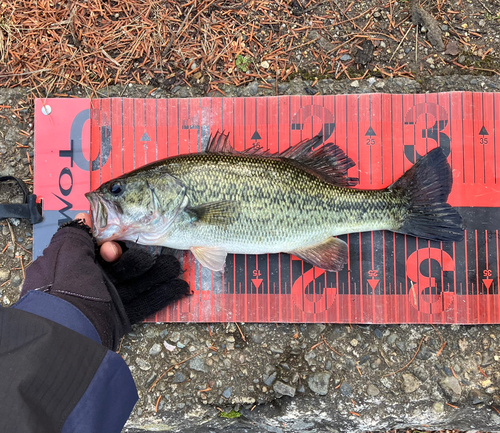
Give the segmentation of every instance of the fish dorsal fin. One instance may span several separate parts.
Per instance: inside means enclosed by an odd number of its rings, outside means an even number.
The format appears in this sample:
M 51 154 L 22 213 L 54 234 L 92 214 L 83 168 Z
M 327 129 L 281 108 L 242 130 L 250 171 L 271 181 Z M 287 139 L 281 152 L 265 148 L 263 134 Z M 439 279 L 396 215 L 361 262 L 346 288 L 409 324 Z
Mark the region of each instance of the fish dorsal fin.
M 211 135 L 207 146 L 205 152 L 207 153 L 230 154 L 236 154 L 240 153 L 233 148 L 229 142 L 229 133 L 225 134 L 227 133 L 217 131 L 214 136 Z
M 348 247 L 346 243 L 340 239 L 332 237 L 322 243 L 289 252 L 311 264 L 327 271 L 337 272 L 341 270 L 348 261 Z
M 343 150 L 333 143 L 326 143 L 322 146 L 318 147 L 322 139 L 322 135 L 318 135 L 310 139 L 302 142 L 282 152 L 276 156 L 293 160 L 299 163 L 310 172 L 318 176 L 327 182 L 340 186 L 355 186 L 359 179 L 348 176 L 348 170 L 356 165 L 354 161 L 345 154 Z
M 238 151 L 233 148 L 229 142 L 229 133 L 225 134 L 227 133 L 217 131 L 215 135 L 210 137 L 209 142 L 205 151 L 207 153 L 227 154 L 236 155 L 245 155 L 262 156 L 269 157 L 273 156 L 269 151 L 262 148 L 258 146 L 254 146 L 242 151 Z
M 254 146 L 241 152 L 236 151 L 229 142 L 229 134 L 217 131 L 215 135 L 211 137 L 206 149 L 206 153 L 211 153 L 268 157 L 279 158 L 295 161 L 312 174 L 316 175 L 325 181 L 340 186 L 352 186 L 357 184 L 358 178 L 348 177 L 348 170 L 356 165 L 337 145 L 331 143 L 327 143 L 321 146 L 322 138 L 322 134 L 319 134 L 311 139 L 305 140 L 279 153 L 271 153 L 267 150 L 263 148 Z
M 213 225 L 226 226 L 233 222 L 236 217 L 238 216 L 240 208 L 237 203 L 229 201 L 221 201 L 217 202 L 212 202 L 193 207 L 186 208 L 186 212 L 190 215 L 192 221 L 195 222 Z
M 216 247 L 192 247 L 190 249 L 193 254 L 198 261 L 205 267 L 213 271 L 221 271 L 223 270 L 227 254 L 226 250 Z

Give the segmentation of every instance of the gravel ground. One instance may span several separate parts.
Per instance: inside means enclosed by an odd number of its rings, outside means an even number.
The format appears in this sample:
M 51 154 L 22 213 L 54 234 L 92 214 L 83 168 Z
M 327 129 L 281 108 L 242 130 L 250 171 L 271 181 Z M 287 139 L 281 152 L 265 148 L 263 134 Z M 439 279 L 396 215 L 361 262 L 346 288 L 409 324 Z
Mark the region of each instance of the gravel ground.
M 140 399 L 124 431 L 128 433 L 146 431 L 207 432 L 323 432 L 378 431 L 413 428 L 424 430 L 456 429 L 463 430 L 500 431 L 500 326 L 379 326 L 239 324 L 241 332 L 235 324 L 140 324 L 124 339 L 120 352 L 130 367 L 139 389 Z M 33 149 L 32 132 L 32 110 L 26 105 L 26 90 L 0 89 L 0 104 L 21 109 L 13 112 L 4 110 L 0 119 L 0 175 L 13 174 L 24 179 L 30 179 L 30 160 Z M 500 76 L 462 76 L 430 77 L 419 82 L 404 78 L 351 81 L 322 80 L 315 84 L 314 90 L 324 94 L 377 92 L 410 93 L 462 90 L 475 91 L 499 91 Z M 6 248 L 0 259 L 0 301 L 7 307 L 16 301 L 23 281 L 23 269 L 31 260 L 32 228 L 27 221 L 1 222 L 0 248 Z M 175 88 L 170 92 L 135 85 L 109 88 L 109 94 L 135 97 L 172 97 L 201 96 L 196 88 L 187 86 Z M 222 91 L 231 96 L 253 96 L 273 94 L 274 89 L 262 89 L 257 81 L 242 87 L 224 87 Z M 297 79 L 278 85 L 279 94 L 309 94 L 314 82 Z M 0 202 L 11 201 L 13 191 L 0 183 Z M 82 90 L 73 89 L 73 94 L 78 95 Z

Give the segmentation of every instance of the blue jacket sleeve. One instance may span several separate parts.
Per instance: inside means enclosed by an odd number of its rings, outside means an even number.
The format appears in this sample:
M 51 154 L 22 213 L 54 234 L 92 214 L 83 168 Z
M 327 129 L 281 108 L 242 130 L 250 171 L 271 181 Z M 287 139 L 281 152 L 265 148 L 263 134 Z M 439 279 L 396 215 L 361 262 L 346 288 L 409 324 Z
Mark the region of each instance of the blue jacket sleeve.
M 4 431 L 38 433 L 52 432 L 73 433 L 120 433 L 138 398 L 134 381 L 126 364 L 120 356 L 102 346 L 97 332 L 92 324 L 79 309 L 66 301 L 42 292 L 31 291 L 11 308 L 0 308 L 0 367 L 3 377 L 0 383 L 0 417 Z

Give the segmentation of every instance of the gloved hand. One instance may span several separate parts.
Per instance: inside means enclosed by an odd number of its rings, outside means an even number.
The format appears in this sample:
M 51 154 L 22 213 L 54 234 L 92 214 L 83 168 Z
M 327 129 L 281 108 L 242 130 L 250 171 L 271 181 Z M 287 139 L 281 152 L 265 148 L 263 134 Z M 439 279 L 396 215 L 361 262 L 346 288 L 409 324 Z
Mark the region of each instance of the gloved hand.
M 102 344 L 111 349 L 116 350 L 122 336 L 130 330 L 130 325 L 138 322 L 176 300 L 190 294 L 188 284 L 179 277 L 181 270 L 179 261 L 174 256 L 162 255 L 153 257 L 139 246 L 127 250 L 120 256 L 120 247 L 115 243 L 114 254 L 109 254 L 109 249 L 103 252 L 106 260 L 119 258 L 114 262 L 110 263 L 102 259 L 89 227 L 81 219 L 69 223 L 58 230 L 41 257 L 37 258 L 27 269 L 21 297 L 31 290 L 43 291 L 67 301 L 79 309 L 92 323 L 100 336 Z

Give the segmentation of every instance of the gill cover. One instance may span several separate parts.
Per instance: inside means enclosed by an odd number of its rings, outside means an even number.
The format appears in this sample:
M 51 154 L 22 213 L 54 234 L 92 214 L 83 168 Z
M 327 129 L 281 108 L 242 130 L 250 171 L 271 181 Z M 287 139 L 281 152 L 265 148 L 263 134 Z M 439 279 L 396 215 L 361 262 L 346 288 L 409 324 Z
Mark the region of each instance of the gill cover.
M 140 173 L 128 174 L 105 183 L 95 191 L 86 195 L 91 205 L 93 214 L 94 234 L 100 243 L 109 240 L 132 240 L 149 244 L 157 244 L 157 238 L 164 236 L 166 231 L 176 217 L 187 205 L 187 199 L 184 185 L 174 177 L 161 173 Z

